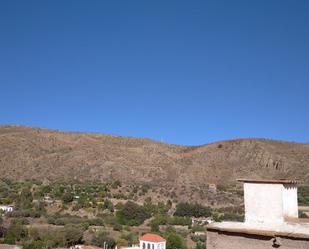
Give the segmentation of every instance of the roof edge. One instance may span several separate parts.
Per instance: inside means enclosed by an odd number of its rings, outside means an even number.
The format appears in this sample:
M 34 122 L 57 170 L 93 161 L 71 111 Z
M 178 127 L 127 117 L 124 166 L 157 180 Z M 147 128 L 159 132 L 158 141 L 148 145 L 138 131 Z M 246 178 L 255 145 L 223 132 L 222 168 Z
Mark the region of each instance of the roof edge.
M 219 227 L 215 225 L 211 224 L 212 225 L 207 226 L 207 231 L 217 232 L 221 232 L 234 233 L 241 234 L 256 235 L 270 237 L 277 237 L 275 236 L 282 237 L 286 237 L 300 239 L 304 239 L 309 240 L 309 234 L 299 233 L 284 232 L 271 230 L 272 229 L 266 230 L 264 230 L 256 228 L 235 228 Z
M 273 184 L 299 184 L 302 182 L 296 179 L 237 179 L 238 182 L 249 183 L 256 183 Z

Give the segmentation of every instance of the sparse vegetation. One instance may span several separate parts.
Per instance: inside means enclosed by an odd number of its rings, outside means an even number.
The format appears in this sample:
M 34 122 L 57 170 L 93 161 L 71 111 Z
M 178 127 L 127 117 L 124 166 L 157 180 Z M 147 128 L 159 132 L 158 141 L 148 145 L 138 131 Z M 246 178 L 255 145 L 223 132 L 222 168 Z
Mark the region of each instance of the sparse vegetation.
M 169 238 L 169 247 L 179 246 L 185 248 L 185 239 L 191 239 L 195 244 L 195 248 L 205 249 L 206 238 L 202 233 L 206 230 L 204 225 L 192 225 L 191 217 L 211 217 L 217 221 L 228 220 L 243 221 L 243 206 L 235 205 L 223 208 L 217 208 L 189 202 L 182 202 L 176 203 L 166 196 L 164 201 L 157 196 L 157 192 L 163 192 L 151 189 L 149 185 L 140 186 L 110 183 L 90 182 L 70 182 L 61 181 L 46 183 L 41 183 L 31 180 L 17 182 L 5 179 L 0 182 L 0 202 L 16 205 L 14 211 L 6 214 L 0 220 L 0 242 L 7 243 L 16 243 L 22 245 L 26 248 L 34 248 L 41 249 L 46 248 L 65 247 L 77 243 L 90 243 L 96 245 L 101 245 L 102 241 L 109 241 L 110 249 L 117 243 L 125 245 L 130 245 L 136 242 L 138 236 L 135 226 L 139 226 Z M 218 198 L 240 198 L 239 188 L 235 186 L 225 186 L 219 189 L 215 195 L 210 195 L 214 201 Z M 302 186 L 299 192 L 299 199 L 302 204 L 307 204 L 308 187 Z M 137 198 L 138 202 L 133 199 L 126 200 L 130 194 Z M 300 217 L 306 218 L 306 214 L 300 211 Z M 171 191 L 178 191 L 172 188 Z M 187 187 L 182 187 L 183 191 Z

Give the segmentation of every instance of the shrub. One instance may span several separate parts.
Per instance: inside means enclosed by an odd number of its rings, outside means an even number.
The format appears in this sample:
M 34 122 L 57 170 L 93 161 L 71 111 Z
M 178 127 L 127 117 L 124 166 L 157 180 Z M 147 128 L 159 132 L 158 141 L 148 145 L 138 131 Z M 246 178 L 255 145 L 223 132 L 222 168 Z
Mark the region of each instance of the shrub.
M 67 204 L 72 202 L 74 198 L 74 195 L 72 193 L 68 192 L 67 192 L 63 194 L 62 199 L 63 203 Z
M 113 225 L 113 230 L 116 231 L 121 231 L 122 229 L 122 225 L 118 223 L 117 223 Z
M 195 217 L 210 216 L 212 212 L 211 208 L 207 207 L 197 204 L 184 203 L 180 203 L 176 205 L 176 210 L 174 214 L 174 215 L 179 216 L 188 216 L 192 217 L 193 216 Z

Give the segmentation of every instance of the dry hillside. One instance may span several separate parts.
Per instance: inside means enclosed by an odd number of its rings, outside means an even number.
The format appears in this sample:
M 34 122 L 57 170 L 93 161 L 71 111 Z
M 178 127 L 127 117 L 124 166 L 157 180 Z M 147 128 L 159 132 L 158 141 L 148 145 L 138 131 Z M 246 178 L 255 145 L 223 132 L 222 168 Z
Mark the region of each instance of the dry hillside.
M 33 178 L 43 180 L 68 179 L 83 180 L 90 179 L 104 181 L 114 179 L 118 179 L 125 183 L 139 183 L 146 182 L 151 185 L 156 185 L 176 187 L 203 187 L 207 182 L 226 183 L 234 183 L 236 178 L 242 177 L 289 178 L 299 178 L 309 183 L 309 144 L 304 144 L 258 139 L 246 139 L 225 141 L 201 146 L 189 147 L 165 144 L 150 140 L 89 133 L 65 132 L 19 126 L 0 126 L 0 176 L 16 179 L 26 179 Z

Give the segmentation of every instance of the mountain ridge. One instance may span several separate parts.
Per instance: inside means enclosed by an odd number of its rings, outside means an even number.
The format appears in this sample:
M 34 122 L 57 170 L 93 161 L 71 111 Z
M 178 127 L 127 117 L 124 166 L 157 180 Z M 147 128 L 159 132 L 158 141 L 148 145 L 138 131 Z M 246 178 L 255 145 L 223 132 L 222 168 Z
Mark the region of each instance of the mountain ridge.
M 235 183 L 236 179 L 241 177 L 252 178 L 269 178 L 273 179 L 286 178 L 296 178 L 308 183 L 309 173 L 309 144 L 265 139 L 247 138 L 221 141 L 197 146 L 188 146 L 169 144 L 146 138 L 137 138 L 96 133 L 68 132 L 43 128 L 33 128 L 28 126 L 10 125 L 0 126 L 0 174 L 2 178 L 23 179 L 31 178 L 52 181 L 61 179 L 82 181 L 89 180 L 103 181 L 118 180 L 127 184 L 146 184 L 170 187 L 174 189 L 204 187 L 210 182 L 221 184 Z
M 169 145 L 173 145 L 185 147 L 201 147 L 222 142 L 226 142 L 240 140 L 260 140 L 271 141 L 289 143 L 294 144 L 298 144 L 309 145 L 309 143 L 305 142 L 301 142 L 293 141 L 278 139 L 259 137 L 240 137 L 232 139 L 227 139 L 209 142 L 204 144 L 191 145 L 179 144 L 171 143 L 164 141 L 158 140 L 153 138 L 145 137 L 136 137 L 127 135 L 111 134 L 99 132 L 83 131 L 78 131 L 64 130 L 45 127 L 32 126 L 28 125 L 10 124 L 0 124 L 0 129 L 3 128 L 15 127 L 18 128 L 25 128 L 43 130 L 56 132 L 69 133 L 83 134 L 87 134 L 91 135 L 92 134 L 109 136 L 116 137 L 130 138 L 137 139 L 142 139 L 149 140 L 155 142 Z

